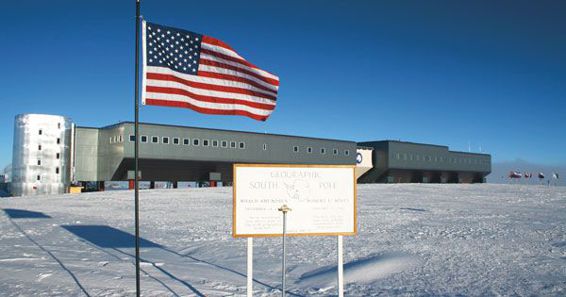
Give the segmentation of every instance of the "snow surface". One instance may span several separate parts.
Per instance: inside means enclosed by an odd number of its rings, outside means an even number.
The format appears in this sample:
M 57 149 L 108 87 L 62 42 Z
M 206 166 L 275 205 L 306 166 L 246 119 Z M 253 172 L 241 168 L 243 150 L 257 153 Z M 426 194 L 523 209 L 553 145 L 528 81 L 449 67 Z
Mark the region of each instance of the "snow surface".
M 533 296 L 566 296 L 566 187 L 512 185 L 441 185 L 399 184 L 394 185 L 359 185 L 358 190 L 359 235 L 344 238 L 346 296 Z M 0 286 L 0 296 L 132 296 L 135 292 L 133 233 L 133 191 L 110 192 L 0 199 Z M 246 272 L 246 239 L 235 239 L 231 237 L 232 188 L 197 189 L 141 191 L 142 289 L 143 296 L 245 296 Z M 288 288 L 291 296 L 336 296 L 336 237 L 292 237 L 287 240 Z M 255 239 L 254 296 L 280 296 L 281 260 L 281 238 L 262 238 Z

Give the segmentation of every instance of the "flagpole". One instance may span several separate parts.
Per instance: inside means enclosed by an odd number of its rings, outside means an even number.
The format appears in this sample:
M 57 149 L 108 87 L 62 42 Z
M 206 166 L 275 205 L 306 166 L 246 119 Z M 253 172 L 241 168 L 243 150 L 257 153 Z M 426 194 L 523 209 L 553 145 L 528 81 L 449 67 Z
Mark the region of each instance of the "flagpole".
M 135 113 L 134 136 L 135 136 L 134 155 L 134 162 L 135 198 L 135 244 L 136 266 L 136 296 L 140 297 L 140 245 L 139 222 L 139 167 L 138 159 L 139 147 L 139 57 L 140 13 L 140 0 L 136 0 L 136 20 L 135 24 L 136 28 L 135 45 Z

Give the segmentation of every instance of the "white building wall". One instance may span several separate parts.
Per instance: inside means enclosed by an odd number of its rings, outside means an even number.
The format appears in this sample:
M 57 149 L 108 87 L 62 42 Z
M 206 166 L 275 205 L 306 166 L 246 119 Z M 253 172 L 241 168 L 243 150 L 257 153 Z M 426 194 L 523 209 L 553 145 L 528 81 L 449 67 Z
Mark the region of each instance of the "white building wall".
M 70 119 L 62 116 L 38 114 L 22 114 L 15 117 L 12 169 L 12 195 L 19 196 L 46 194 L 57 194 L 64 193 L 69 185 L 70 178 L 71 141 L 73 125 Z

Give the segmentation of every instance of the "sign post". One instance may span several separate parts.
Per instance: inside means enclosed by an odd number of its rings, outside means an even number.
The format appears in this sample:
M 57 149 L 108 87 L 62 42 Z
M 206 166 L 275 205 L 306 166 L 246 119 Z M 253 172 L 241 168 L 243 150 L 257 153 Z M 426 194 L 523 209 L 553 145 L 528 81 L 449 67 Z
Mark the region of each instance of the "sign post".
M 247 297 L 252 297 L 253 295 L 253 237 L 248 237 L 247 240 Z
M 283 248 L 282 255 L 282 296 L 285 297 L 286 295 L 286 247 L 285 243 L 286 235 L 286 216 L 287 212 L 292 210 L 285 204 L 284 204 L 277 210 L 283 213 L 283 221 L 282 240 L 282 244 Z
M 337 247 L 338 261 L 337 268 L 338 293 L 338 297 L 344 297 L 344 286 L 343 265 L 343 236 L 339 235 L 337 238 Z

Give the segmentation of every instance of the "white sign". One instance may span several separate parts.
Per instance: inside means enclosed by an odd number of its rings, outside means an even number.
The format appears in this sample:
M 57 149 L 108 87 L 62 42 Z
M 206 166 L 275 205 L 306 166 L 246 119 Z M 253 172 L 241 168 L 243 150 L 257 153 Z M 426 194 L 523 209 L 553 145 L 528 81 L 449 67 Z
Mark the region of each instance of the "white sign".
M 255 164 L 234 164 L 233 209 L 233 237 L 242 237 L 282 236 L 282 213 L 278 210 L 284 203 L 292 210 L 287 213 L 287 222 L 286 231 L 287 235 L 355 235 L 357 231 L 355 165 L 277 165 Z

